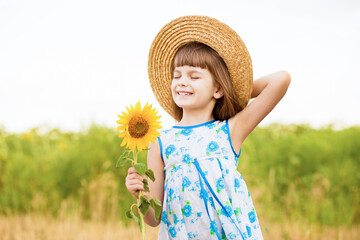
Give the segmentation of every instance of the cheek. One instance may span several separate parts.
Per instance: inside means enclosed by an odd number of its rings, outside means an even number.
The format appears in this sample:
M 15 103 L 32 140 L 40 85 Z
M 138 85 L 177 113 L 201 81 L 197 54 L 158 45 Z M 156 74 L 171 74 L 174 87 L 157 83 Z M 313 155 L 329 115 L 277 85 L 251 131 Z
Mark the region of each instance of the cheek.
M 170 89 L 172 97 L 174 98 L 175 94 L 175 87 L 176 87 L 174 83 L 172 81 Z

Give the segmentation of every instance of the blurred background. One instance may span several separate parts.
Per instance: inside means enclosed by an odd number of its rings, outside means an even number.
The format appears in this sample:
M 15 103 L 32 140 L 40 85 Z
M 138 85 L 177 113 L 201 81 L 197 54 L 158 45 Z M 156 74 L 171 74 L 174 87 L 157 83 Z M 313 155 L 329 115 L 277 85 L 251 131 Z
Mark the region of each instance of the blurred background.
M 123 235 L 130 239 L 138 239 L 137 230 L 125 217 L 124 212 L 135 200 L 125 191 L 124 180 L 127 168 L 115 168 L 116 159 L 125 150 L 119 147 L 121 139 L 117 138 L 116 125 L 117 116 L 130 104 L 149 102 L 159 110 L 163 127 L 170 127 L 175 123 L 157 103 L 151 90 L 147 74 L 147 55 L 153 39 L 162 26 L 175 18 L 186 15 L 207 15 L 218 19 L 233 28 L 245 42 L 253 61 L 254 79 L 279 70 L 286 70 L 292 75 L 292 82 L 285 97 L 244 143 L 238 169 L 243 174 L 253 197 L 265 239 L 358 239 L 360 235 L 359 225 L 360 181 L 360 94 L 360 2 L 355 0 L 335 1 L 267 1 L 263 0 L 245 1 L 226 0 L 222 1 L 85 1 L 81 0 L 47 1 L 0 0 L 0 239 L 56 239 L 57 234 L 66 234 L 58 239 L 116 239 Z M 149 239 L 156 239 L 156 229 L 149 229 Z M 145 161 L 146 153 L 142 153 L 141 161 Z

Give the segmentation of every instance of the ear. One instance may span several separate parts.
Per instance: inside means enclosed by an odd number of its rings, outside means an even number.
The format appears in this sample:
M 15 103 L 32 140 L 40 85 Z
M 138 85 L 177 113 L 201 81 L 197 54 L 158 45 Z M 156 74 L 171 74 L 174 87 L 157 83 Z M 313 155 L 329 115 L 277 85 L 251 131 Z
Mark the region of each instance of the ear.
M 223 90 L 220 85 L 217 85 L 215 89 L 214 95 L 213 95 L 215 99 L 219 99 L 224 96 Z

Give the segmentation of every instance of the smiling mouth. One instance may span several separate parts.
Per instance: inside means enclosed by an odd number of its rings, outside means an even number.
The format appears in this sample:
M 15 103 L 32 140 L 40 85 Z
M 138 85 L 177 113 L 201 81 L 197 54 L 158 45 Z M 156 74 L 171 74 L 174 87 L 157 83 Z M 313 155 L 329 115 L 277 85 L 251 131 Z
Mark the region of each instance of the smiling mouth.
M 176 93 L 178 94 L 177 95 L 185 96 L 190 95 L 194 94 L 193 93 L 180 91 Z

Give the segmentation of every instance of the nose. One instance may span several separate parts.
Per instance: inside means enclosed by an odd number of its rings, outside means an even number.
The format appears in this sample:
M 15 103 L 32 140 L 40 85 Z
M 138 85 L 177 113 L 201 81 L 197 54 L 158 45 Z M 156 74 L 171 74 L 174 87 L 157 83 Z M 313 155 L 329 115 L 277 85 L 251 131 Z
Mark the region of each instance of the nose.
M 188 86 L 188 80 L 186 76 L 182 76 L 178 79 L 177 80 L 177 85 L 182 86 Z

